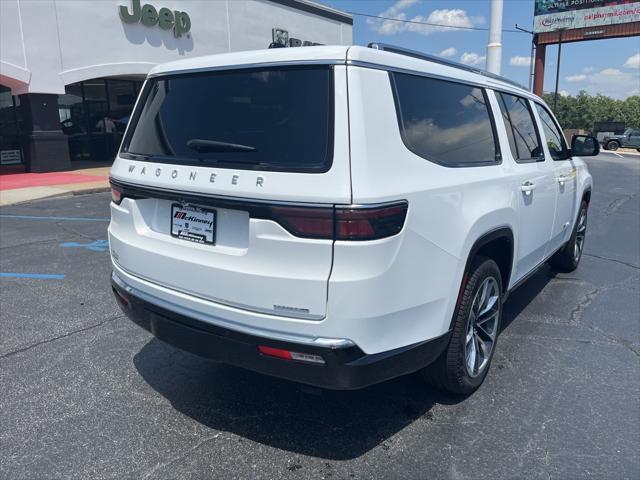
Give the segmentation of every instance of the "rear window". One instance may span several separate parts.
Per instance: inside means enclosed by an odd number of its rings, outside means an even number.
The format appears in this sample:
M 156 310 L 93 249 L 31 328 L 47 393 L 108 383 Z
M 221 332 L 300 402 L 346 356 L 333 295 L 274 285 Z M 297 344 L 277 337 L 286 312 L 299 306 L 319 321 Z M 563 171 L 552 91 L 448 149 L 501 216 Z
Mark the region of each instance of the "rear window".
M 330 168 L 332 157 L 332 132 L 333 112 L 332 71 L 329 66 L 312 66 L 220 71 L 152 78 L 147 81 L 123 145 L 121 156 L 158 162 L 231 168 L 298 172 L 324 172 Z
M 408 149 L 426 159 L 446 166 L 455 167 L 497 164 L 500 160 L 500 156 L 493 123 L 488 108 L 488 103 L 484 90 L 473 86 L 436 79 L 401 73 L 390 73 L 394 87 L 396 107 L 402 138 Z

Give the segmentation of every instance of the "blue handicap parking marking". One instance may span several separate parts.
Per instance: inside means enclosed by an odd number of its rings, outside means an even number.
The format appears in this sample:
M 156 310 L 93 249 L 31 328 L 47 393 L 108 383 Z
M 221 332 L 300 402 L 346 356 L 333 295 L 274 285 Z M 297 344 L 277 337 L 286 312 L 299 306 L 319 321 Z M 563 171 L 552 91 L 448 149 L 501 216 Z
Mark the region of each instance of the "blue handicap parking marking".
M 71 247 L 84 248 L 93 251 L 99 252 L 103 252 L 108 250 L 108 240 L 104 239 L 100 239 L 89 243 L 67 242 L 59 244 L 62 247 Z
M 47 274 L 25 273 L 4 272 L 0 272 L 0 278 L 17 278 L 40 279 L 64 279 L 66 275 L 62 274 Z

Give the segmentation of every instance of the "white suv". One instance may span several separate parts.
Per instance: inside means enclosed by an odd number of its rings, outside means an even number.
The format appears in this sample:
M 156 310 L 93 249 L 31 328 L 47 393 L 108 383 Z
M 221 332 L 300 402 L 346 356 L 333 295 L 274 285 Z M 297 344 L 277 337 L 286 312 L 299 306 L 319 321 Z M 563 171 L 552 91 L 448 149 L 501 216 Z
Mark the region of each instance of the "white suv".
M 500 328 L 502 305 L 507 295 L 549 258 L 561 269 L 576 269 L 582 252 L 592 180 L 585 163 L 574 155 L 597 155 L 598 143 L 591 137 L 575 137 L 569 150 L 558 124 L 542 100 L 509 81 L 478 70 L 385 45 L 365 47 L 323 46 L 234 53 L 182 60 L 154 67 L 145 83 L 111 174 L 113 200 L 109 239 L 113 266 L 112 285 L 119 303 L 132 320 L 166 342 L 205 357 L 279 377 L 328 388 L 354 389 L 420 370 L 440 389 L 466 394 L 477 388 L 487 374 Z

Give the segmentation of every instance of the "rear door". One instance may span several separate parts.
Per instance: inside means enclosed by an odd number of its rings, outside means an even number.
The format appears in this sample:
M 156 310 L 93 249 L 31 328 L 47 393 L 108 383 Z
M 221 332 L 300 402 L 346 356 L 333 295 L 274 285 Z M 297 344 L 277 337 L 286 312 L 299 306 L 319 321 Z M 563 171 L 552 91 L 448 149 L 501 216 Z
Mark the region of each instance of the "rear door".
M 552 233 L 556 203 L 556 193 L 553 169 L 551 163 L 544 155 L 541 136 L 536 124 L 531 103 L 526 98 L 503 92 L 495 92 L 507 133 L 510 153 L 515 162 L 515 175 L 511 176 L 515 199 L 519 210 L 519 220 L 516 269 L 514 282 L 518 281 L 543 261 L 546 249 Z
M 563 133 L 549 111 L 541 104 L 535 103 L 536 109 L 541 130 L 545 138 L 545 153 L 547 160 L 553 168 L 553 178 L 557 201 L 552 233 L 547 250 L 546 255 L 550 255 L 563 245 L 569 238 L 575 217 L 577 213 L 577 197 L 576 193 L 577 185 L 577 170 L 571 158 Z
M 119 155 L 112 169 L 112 180 L 124 197 L 120 205 L 112 205 L 110 236 L 112 256 L 117 266 L 132 275 L 198 297 L 257 312 L 317 320 L 326 315 L 327 283 L 333 260 L 333 204 L 351 202 L 347 123 L 346 78 L 345 66 L 325 64 L 227 70 L 163 76 L 147 80 Z

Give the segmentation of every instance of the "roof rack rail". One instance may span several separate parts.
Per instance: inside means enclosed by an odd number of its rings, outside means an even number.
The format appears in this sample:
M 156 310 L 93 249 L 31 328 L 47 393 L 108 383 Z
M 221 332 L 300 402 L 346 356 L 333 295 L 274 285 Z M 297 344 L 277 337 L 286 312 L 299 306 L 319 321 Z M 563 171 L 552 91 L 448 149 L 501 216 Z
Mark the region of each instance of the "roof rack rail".
M 370 48 L 376 49 L 380 50 L 412 57 L 456 68 L 485 76 L 494 79 L 502 81 L 526 90 L 528 89 L 520 84 L 514 81 L 499 75 L 489 72 L 485 70 L 466 65 L 453 61 L 444 59 L 440 57 L 405 48 L 383 43 L 372 42 L 367 45 Z

